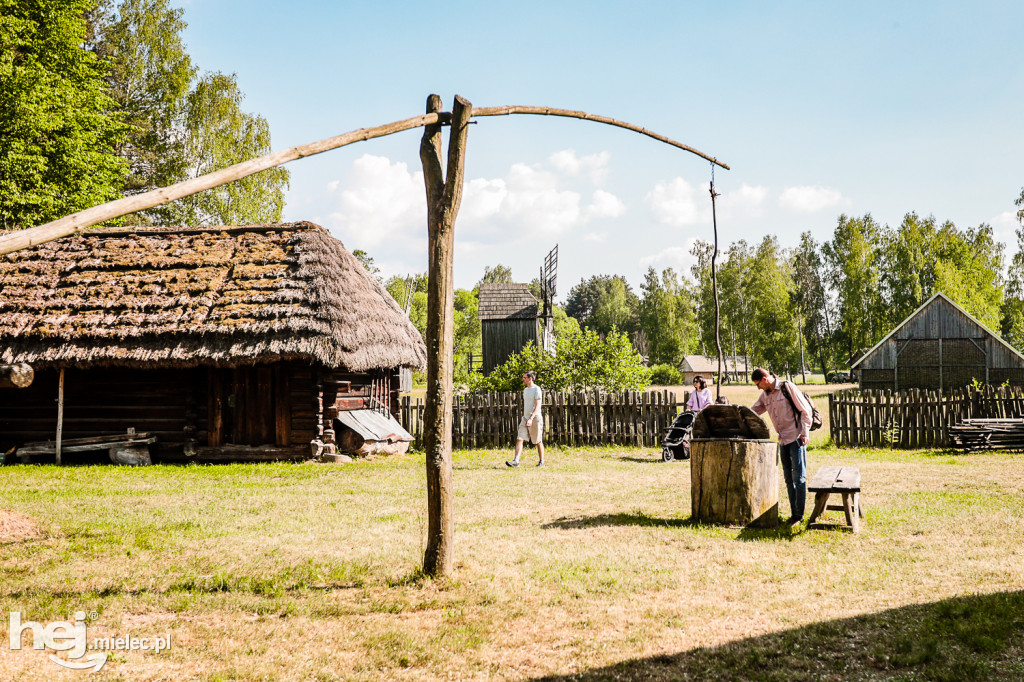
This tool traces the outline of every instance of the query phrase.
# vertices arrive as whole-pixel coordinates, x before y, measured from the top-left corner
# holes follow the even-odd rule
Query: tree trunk
[[[34,371],[30,365],[23,363],[9,365],[0,365],[0,388],[24,388],[30,386],[34,378]]]
[[[447,174],[442,167],[440,122],[426,126],[420,146],[428,208],[428,250],[429,258],[426,342],[427,348],[427,384],[424,426],[428,512],[427,544],[424,557],[424,574],[439,577],[450,575],[453,569],[454,513],[451,452],[453,411],[452,407],[454,354],[453,263],[454,227],[461,200],[467,132],[472,107],[468,101],[456,95],[451,120]],[[441,108],[441,97],[432,94],[427,100],[427,113],[438,113]]]
[[[708,523],[762,527],[775,527],[778,523],[778,494],[777,443],[766,440],[720,439],[692,439],[691,444],[691,508],[694,521]]]

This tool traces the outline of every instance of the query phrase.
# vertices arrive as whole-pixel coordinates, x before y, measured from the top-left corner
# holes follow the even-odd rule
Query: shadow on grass
[[[627,526],[681,528],[722,528],[717,525],[698,522],[692,516],[684,518],[665,518],[650,516],[641,511],[610,513],[587,516],[562,517],[540,526],[544,529],[580,529],[610,526]],[[799,537],[806,531],[801,528],[781,524],[776,528],[740,528],[736,539],[743,541],[786,540],[791,541]]]
[[[637,512],[602,514],[591,516],[563,517],[543,525],[543,529],[576,529],[609,526],[681,527],[698,526],[689,518],[658,518],[636,511]]]
[[[938,681],[1024,679],[1024,592],[1018,591],[957,598],[820,623],[768,635],[741,640],[713,648],[700,648],[673,654],[623,661],[611,666],[569,675],[540,678],[549,681],[654,680],[712,679],[717,680],[778,680],[917,679]]]
[[[647,457],[631,456],[622,456],[617,459],[624,461],[648,464],[653,464],[657,463],[660,464],[664,463],[659,453],[657,456],[652,455]],[[670,464],[674,462],[669,462],[666,464]]]

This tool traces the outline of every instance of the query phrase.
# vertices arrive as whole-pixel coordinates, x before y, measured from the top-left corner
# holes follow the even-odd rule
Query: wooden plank
[[[813,478],[807,486],[808,492],[824,492],[831,491],[833,486],[839,475],[842,467],[838,466],[821,466],[818,470]]]
[[[861,486],[861,475],[859,471],[856,467],[846,466],[842,466],[833,485],[833,490],[859,491]]]

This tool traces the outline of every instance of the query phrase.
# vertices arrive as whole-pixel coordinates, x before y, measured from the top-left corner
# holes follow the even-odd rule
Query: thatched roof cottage
[[[303,223],[201,228],[96,229],[0,257],[0,363],[31,363],[37,376],[31,388],[0,392],[0,444],[6,448],[28,441],[53,440],[58,423],[58,401],[62,401],[62,439],[81,439],[134,430],[156,437],[151,448],[158,459],[293,459],[311,456],[310,442],[332,448],[337,410],[368,409],[398,413],[398,369],[425,365],[425,344],[402,310],[344,246],[319,225]]]

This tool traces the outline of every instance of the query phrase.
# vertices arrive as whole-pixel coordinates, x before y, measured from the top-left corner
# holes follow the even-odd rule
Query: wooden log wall
[[[651,392],[624,391],[620,392],[587,391],[575,393],[544,391],[544,443],[575,446],[613,444],[643,447],[658,447],[682,404],[676,402],[675,393],[667,391]],[[453,448],[502,448],[514,445],[523,411],[521,393],[492,392],[454,396]],[[414,446],[422,446],[424,400],[405,396],[402,400],[400,423],[416,438]]]
[[[155,455],[168,450],[181,450],[188,438],[206,438],[208,426],[205,401],[206,375],[202,369],[166,369],[142,371],[126,368],[101,368],[84,370],[71,368],[66,370],[62,438],[83,438],[124,433],[130,428],[156,436],[157,440],[152,449]],[[57,422],[58,370],[45,369],[37,372],[33,384],[23,389],[0,391],[0,446],[5,450],[25,442],[55,440]]]
[[[970,419],[1009,419],[1024,418],[1024,390],[1019,386],[984,387],[979,390],[967,388],[944,392],[914,389],[904,391],[852,389],[829,395],[830,434],[834,443],[841,447],[876,447],[910,449],[947,447],[950,443],[948,430],[951,425]]]

